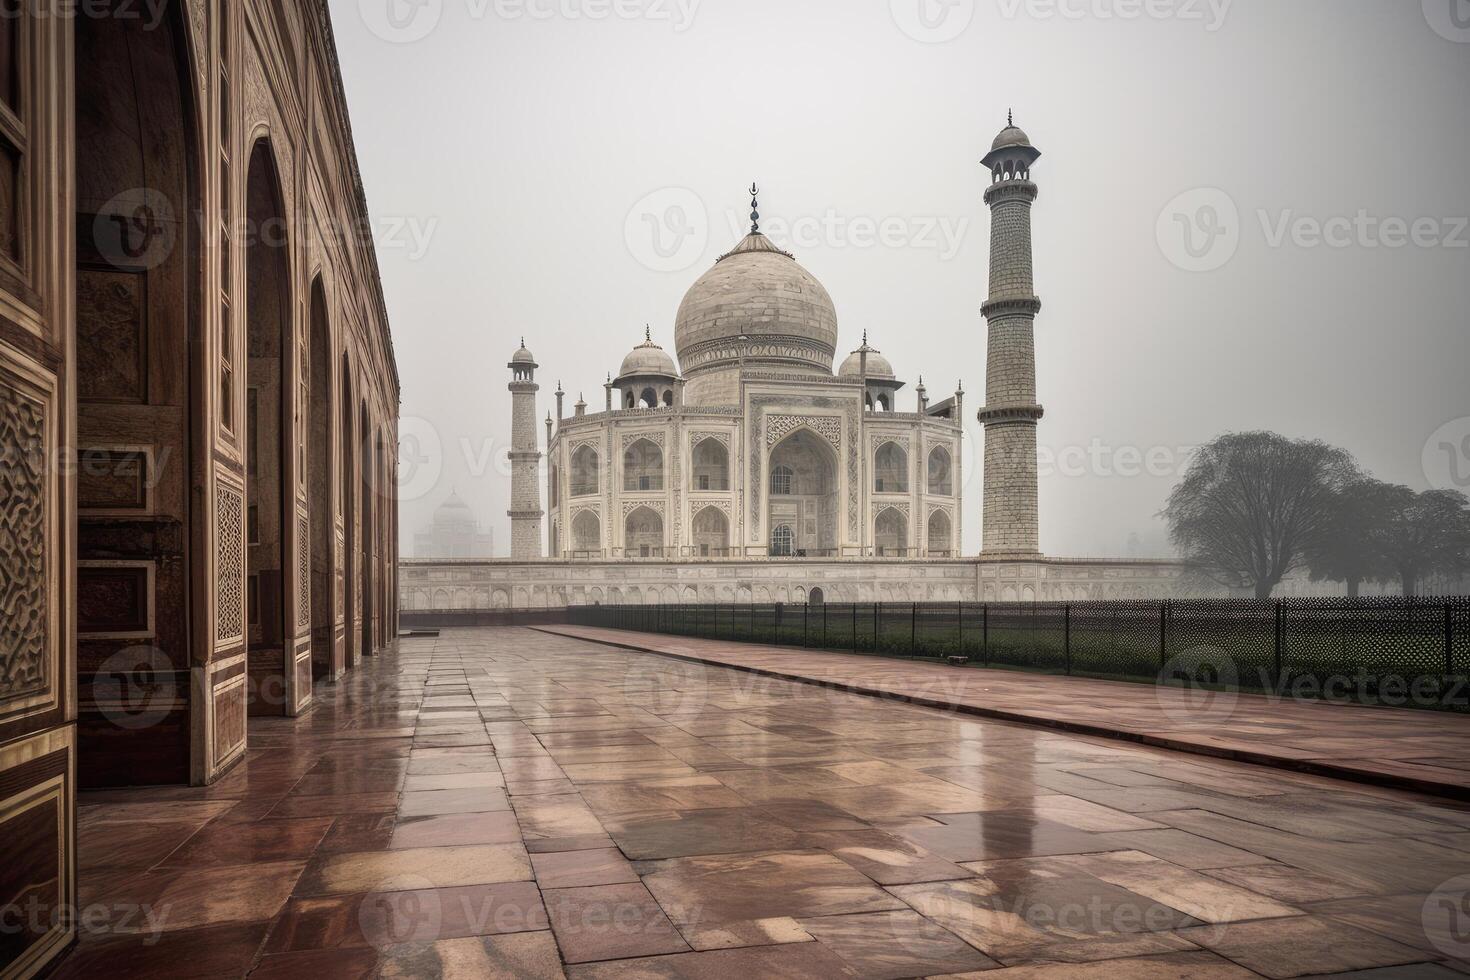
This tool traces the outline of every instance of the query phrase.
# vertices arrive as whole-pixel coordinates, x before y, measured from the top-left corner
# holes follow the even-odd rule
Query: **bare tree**
[[[1399,488],[1368,476],[1347,483],[1337,495],[1327,531],[1307,549],[1308,568],[1313,581],[1346,582],[1348,597],[1358,598],[1364,581],[1382,581],[1394,578],[1397,572],[1385,556],[1383,542],[1397,505]]]
[[[1422,579],[1435,574],[1454,575],[1466,570],[1470,542],[1470,499],[1458,491],[1438,490],[1416,493],[1408,487],[1393,487],[1392,509],[1380,538],[1382,555],[1401,581],[1405,597],[1415,595]]]
[[[1268,598],[1286,574],[1306,566],[1309,554],[1331,533],[1338,493],[1360,475],[1350,454],[1319,441],[1291,440],[1269,431],[1222,435],[1201,449],[1171,496],[1165,512],[1174,544],[1196,572],[1230,588],[1250,588],[1258,598]]]

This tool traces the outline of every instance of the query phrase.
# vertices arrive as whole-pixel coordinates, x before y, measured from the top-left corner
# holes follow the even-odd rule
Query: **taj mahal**
[[[542,423],[538,403],[540,363],[524,343],[510,358],[512,539],[510,561],[404,563],[401,598],[405,610],[544,608],[593,603],[1001,600],[1109,598],[1155,595],[1170,588],[1179,569],[1162,562],[1071,561],[1044,557],[1039,550],[1037,427],[1044,414],[1036,393],[1033,333],[1041,304],[1033,289],[1031,211],[1039,193],[1031,169],[1041,155],[1026,133],[1009,120],[982,161],[990,180],[984,198],[992,213],[989,294],[980,307],[988,330],[985,399],[977,414],[984,428],[982,550],[979,556],[962,556],[964,390],[932,400],[921,376],[911,388],[868,337],[838,363],[838,319],[833,299],[813,274],[761,232],[757,186],[751,186],[751,231],[690,286],[675,315],[672,355],[655,341],[651,327],[607,378],[600,412],[579,399],[569,410],[560,383]]]

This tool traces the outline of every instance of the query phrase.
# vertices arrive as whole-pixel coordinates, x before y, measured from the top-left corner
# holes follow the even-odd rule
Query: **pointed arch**
[[[874,462],[874,493],[907,493],[909,488],[908,469],[908,451],[897,442],[891,440],[883,442],[875,453]]]
[[[952,523],[946,511],[936,510],[930,513],[927,522],[927,551],[932,557],[952,557],[954,552]]]
[[[939,446],[932,449],[928,457],[927,466],[927,492],[932,495],[953,496],[953,464],[950,452],[945,447]]]
[[[597,513],[591,510],[582,510],[573,518],[571,528],[572,533],[571,540],[572,551],[578,556],[584,556],[589,553],[596,553],[602,551],[602,531],[600,518]]]
[[[571,456],[571,496],[575,498],[596,495],[600,489],[600,457],[593,445],[582,445]]]
[[[874,531],[875,552],[880,556],[897,557],[906,556],[908,550],[909,526],[908,517],[895,507],[889,507],[880,512],[875,520]]]
[[[692,451],[693,473],[693,484],[691,488],[696,491],[728,491],[730,487],[730,469],[728,448],[718,439],[710,436],[696,441]]]
[[[664,461],[662,449],[651,440],[644,438],[636,439],[623,452],[624,490],[632,492],[662,491],[664,487]]]
[[[695,514],[692,522],[694,551],[696,555],[703,557],[720,556],[728,553],[730,545],[730,525],[728,517],[720,508],[713,506],[706,506]]]
[[[629,512],[624,523],[624,554],[629,557],[658,557],[662,555],[665,546],[663,516],[648,506],[639,506]]]

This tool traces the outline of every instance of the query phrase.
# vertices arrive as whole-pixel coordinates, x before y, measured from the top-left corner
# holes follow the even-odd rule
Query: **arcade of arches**
[[[0,340],[0,448],[9,462],[0,532],[0,609],[0,904],[25,896],[51,908],[76,907],[76,790],[135,785],[213,783],[243,759],[253,715],[298,716],[312,708],[315,690],[393,642],[398,630],[394,454],[399,386],[371,241],[355,231],[367,218],[325,4],[303,0],[150,3],[156,22],[100,0],[85,17],[51,16],[44,0],[7,0],[0,14]],[[29,975],[45,969],[76,937],[76,924],[61,918],[0,937],[0,975]]]

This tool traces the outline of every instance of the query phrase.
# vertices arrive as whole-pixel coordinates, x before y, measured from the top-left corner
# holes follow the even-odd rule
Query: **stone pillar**
[[[539,387],[533,379],[537,366],[533,356],[523,345],[509,364],[513,377],[508,387],[512,395],[512,444],[509,456],[512,473],[512,509],[508,512],[512,525],[511,557],[517,560],[533,560],[543,557],[541,523],[546,513],[542,510],[538,473],[541,458],[536,429],[536,397]]]
[[[1039,156],[1022,130],[1010,125],[999,136],[983,164],[991,170],[992,182],[984,197],[992,213],[989,299],[982,308],[988,327],[986,404],[977,415],[985,430],[983,504],[983,555],[1039,555],[1037,460],[1037,424],[1044,412],[1037,400],[1035,377],[1034,320],[1041,306],[1034,292],[1030,212],[1039,190],[1030,179],[1030,167]]]

